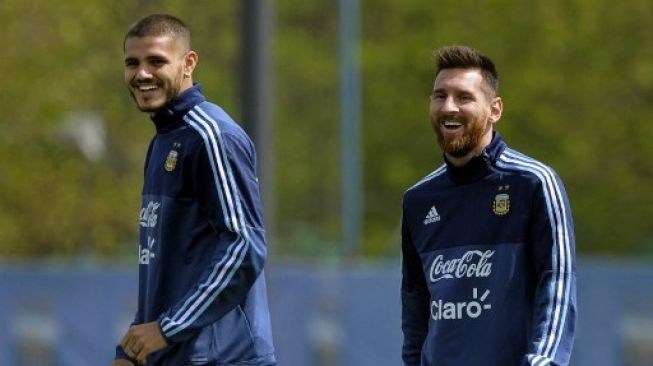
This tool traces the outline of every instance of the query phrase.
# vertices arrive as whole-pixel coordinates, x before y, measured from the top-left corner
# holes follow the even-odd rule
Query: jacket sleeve
[[[253,143],[243,134],[221,133],[215,130],[204,134],[204,143],[197,151],[193,171],[196,193],[209,222],[218,234],[210,264],[203,272],[199,280],[182,299],[159,317],[159,324],[164,336],[169,343],[183,342],[205,326],[216,321],[242,303],[256,280],[263,269],[266,256],[266,244]]]
[[[430,298],[420,258],[413,243],[404,210],[402,221],[402,277],[401,288],[402,310],[402,330],[404,336],[402,354],[402,358],[406,366],[419,366],[421,363],[421,351],[427,334],[429,317],[429,300]]]
[[[549,167],[540,169],[539,184],[534,197],[531,227],[529,233],[529,244],[535,272],[536,282],[531,338],[528,343],[528,353],[524,358],[523,365],[536,366],[559,366],[568,365],[573,345],[577,315],[576,300],[575,251],[575,240],[572,216],[567,196],[561,180]]]

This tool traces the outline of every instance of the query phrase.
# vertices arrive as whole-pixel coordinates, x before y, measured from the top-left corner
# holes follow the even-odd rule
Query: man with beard
[[[253,144],[243,130],[218,106],[205,100],[199,85],[192,82],[192,74],[198,62],[198,54],[191,49],[189,28],[174,16],[156,14],[143,18],[129,28],[124,39],[124,75],[127,86],[138,108],[150,114],[156,132],[147,151],[140,217],[139,274],[139,294],[136,316],[117,348],[113,366],[127,366],[146,363],[151,366],[208,365],[237,365],[264,366],[275,365],[263,268],[266,256],[266,243],[256,168],[256,156]]]
[[[436,73],[430,101],[430,120],[444,155],[445,163],[405,192],[403,199],[402,238],[402,327],[404,338],[402,357],[406,366],[567,365],[572,351],[576,316],[574,233],[570,207],[562,182],[551,168],[508,147],[493,127],[502,115],[503,103],[498,94],[498,76],[493,62],[475,49],[464,46],[451,46],[436,50]]]

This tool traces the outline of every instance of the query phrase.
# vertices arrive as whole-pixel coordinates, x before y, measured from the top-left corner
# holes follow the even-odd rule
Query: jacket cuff
[[[123,346],[118,345],[116,348],[116,356],[115,354],[114,360],[120,359],[124,359],[130,361],[132,364],[137,365],[139,365],[138,364],[137,360],[130,358],[124,351],[122,347]]]

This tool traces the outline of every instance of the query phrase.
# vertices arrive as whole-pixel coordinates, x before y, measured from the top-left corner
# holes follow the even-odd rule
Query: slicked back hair
[[[462,68],[465,69],[479,69],[483,78],[486,89],[486,94],[492,98],[498,95],[499,79],[495,66],[492,60],[477,50],[468,46],[456,45],[439,48],[433,53],[436,64],[435,78],[444,69]]]
[[[178,18],[167,14],[152,14],[141,19],[132,25],[125,34],[124,42],[131,37],[153,37],[168,36],[176,40],[179,40],[184,46],[186,52],[190,50],[191,37],[190,30],[184,22]]]

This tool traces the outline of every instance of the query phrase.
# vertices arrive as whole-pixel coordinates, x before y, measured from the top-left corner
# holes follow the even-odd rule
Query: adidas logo
[[[424,225],[427,225],[436,222],[440,221],[440,216],[437,211],[435,207],[436,206],[432,206],[429,211],[424,220]]]

